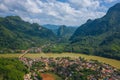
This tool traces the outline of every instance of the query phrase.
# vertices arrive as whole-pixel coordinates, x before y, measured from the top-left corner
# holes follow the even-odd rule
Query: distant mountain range
[[[73,34],[78,27],[76,26],[71,26],[61,25],[57,25],[47,24],[42,26],[45,27],[53,31],[55,34],[62,42],[66,41],[70,40],[69,39]]]
[[[80,26],[72,26],[60,25],[48,24],[44,24],[46,25],[42,25],[42,26],[52,30],[57,29],[59,29],[61,26],[72,27],[76,28]]]
[[[47,24],[45,25],[41,25],[44,27],[51,30],[56,34],[57,34],[57,30],[59,29],[60,25]]]
[[[93,20],[89,20],[84,24],[77,29],[70,39],[71,43],[71,44],[73,47],[73,51],[78,52],[89,54],[93,54],[95,55],[107,57],[120,59],[120,3],[119,3],[115,5],[109,9],[106,15],[101,18]]]

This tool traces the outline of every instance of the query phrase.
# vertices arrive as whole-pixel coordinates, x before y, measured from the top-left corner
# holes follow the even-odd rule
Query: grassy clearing
[[[84,57],[84,58],[89,60],[90,59],[97,60],[101,62],[109,64],[119,69],[120,69],[120,61],[118,60],[110,59],[96,56],[90,56],[92,55],[88,56],[90,55],[79,54],[67,53],[58,54],[60,53],[56,54],[58,53],[55,54],[51,53],[46,54],[42,53],[37,53],[39,54],[26,54],[25,57],[33,58],[46,57],[55,57],[53,58],[60,57],[69,57],[73,58]],[[5,57],[3,58],[12,57],[18,57],[22,54],[0,54],[0,57]]]

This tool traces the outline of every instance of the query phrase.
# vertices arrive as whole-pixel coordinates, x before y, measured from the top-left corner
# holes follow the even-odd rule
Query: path
[[[28,53],[31,49],[29,49],[27,50],[18,57],[20,58],[24,56],[24,55]]]

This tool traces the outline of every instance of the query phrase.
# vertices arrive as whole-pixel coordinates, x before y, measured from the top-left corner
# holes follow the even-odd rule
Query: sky
[[[120,0],[0,0],[0,17],[11,16],[19,16],[24,20],[33,23],[37,23],[41,25],[46,24],[64,25],[73,26],[80,26],[80,25],[85,23],[88,19],[93,19],[91,20],[104,16],[109,8],[119,2],[120,2]]]

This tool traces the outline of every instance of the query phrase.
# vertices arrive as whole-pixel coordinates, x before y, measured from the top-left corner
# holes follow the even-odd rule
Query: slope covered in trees
[[[22,62],[15,58],[10,58],[12,59],[8,58],[0,58],[0,80],[23,80],[23,76],[28,72],[26,68]]]
[[[88,54],[92,54],[100,56],[108,57],[118,59],[120,59],[120,3],[119,3],[115,5],[109,9],[106,15],[101,18],[93,20],[89,20],[84,24],[78,28],[71,38],[70,41],[71,39],[71,45],[74,47],[72,48],[74,52],[80,52]]]
[[[68,42],[69,39],[77,28],[78,27],[68,27],[64,25],[63,25],[61,26],[60,26],[57,32],[57,34],[58,38],[62,41],[60,42]]]
[[[20,17],[16,16],[8,16],[4,18],[2,17],[0,17],[0,48],[1,50],[8,49],[26,49],[30,47],[38,47],[48,42],[55,40],[56,37],[52,31],[39,25],[36,23],[31,24],[31,23],[23,21]]]
[[[67,42],[77,28],[77,26],[71,26],[61,25],[57,25],[47,24],[42,26],[45,27],[53,31],[55,35],[59,38],[60,42]]]

